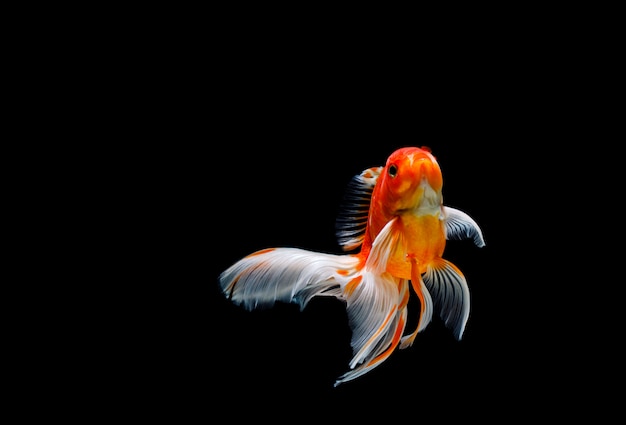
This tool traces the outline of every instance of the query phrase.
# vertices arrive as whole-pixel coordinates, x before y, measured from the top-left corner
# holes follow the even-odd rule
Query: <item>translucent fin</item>
[[[479,247],[485,246],[485,244],[481,230],[477,223],[468,215],[464,212],[454,208],[444,206],[446,238],[450,240],[459,240],[469,238],[473,239],[474,243]]]
[[[360,283],[354,290],[347,294],[347,311],[352,332],[351,344],[353,348],[354,355],[350,363],[350,370],[337,379],[335,386],[358,377],[366,373],[383,362],[394,350],[398,345],[406,324],[406,302],[408,298],[408,281],[403,279],[397,280],[387,273],[380,275],[365,273]]]
[[[360,260],[354,256],[319,253],[296,248],[275,248],[259,251],[241,259],[219,275],[219,282],[224,294],[236,304],[241,305],[248,310],[271,307],[278,301],[289,303],[298,303],[302,310],[312,297],[321,295],[342,298],[341,285],[355,273]]]
[[[443,321],[448,328],[452,329],[456,339],[460,340],[464,331],[469,315],[470,305],[470,295],[466,279],[462,273],[455,265],[448,261],[440,258],[429,265],[423,277],[424,283],[432,298],[434,305],[434,310]]]
[[[359,248],[362,244],[366,228],[372,192],[381,171],[383,167],[374,167],[364,170],[361,174],[354,176],[347,186],[339,211],[335,227],[338,242],[344,251],[350,251]]]
[[[409,299],[408,280],[396,278],[386,272],[388,257],[402,241],[400,233],[395,230],[396,219],[392,219],[380,232],[374,242],[364,268],[359,274],[362,278],[353,286],[349,284],[345,287],[344,296],[347,302],[347,310],[352,336],[351,343],[354,355],[350,363],[351,370],[340,377],[335,384],[335,386],[360,376],[382,363],[394,350],[399,343],[406,325],[406,305]]]
[[[387,264],[391,253],[395,252],[401,247],[405,252],[407,247],[402,247],[405,243],[402,232],[396,230],[396,226],[399,219],[395,217],[386,224],[376,237],[372,244],[372,247],[366,262],[366,268],[373,273],[379,275],[385,272],[387,268]]]
[[[401,341],[400,348],[403,349],[412,345],[418,333],[425,329],[432,319],[433,309],[433,302],[430,294],[419,272],[419,268],[414,258],[411,258],[412,267],[411,268],[411,283],[414,290],[420,301],[420,313],[415,331],[408,335],[403,337]]]

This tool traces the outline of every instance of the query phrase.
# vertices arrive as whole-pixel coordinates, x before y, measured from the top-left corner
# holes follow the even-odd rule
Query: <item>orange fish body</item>
[[[385,225],[396,217],[400,218],[395,225],[394,231],[402,235],[406,246],[406,250],[397,250],[389,260],[387,269],[393,276],[411,279],[411,266],[406,257],[412,255],[421,266],[421,273],[425,272],[425,265],[435,258],[442,256],[445,246],[445,230],[441,219],[442,197],[442,175],[438,163],[428,150],[417,148],[402,148],[393,153],[389,158],[379,180],[373,190],[368,227],[362,250],[368,251],[368,247]],[[395,170],[392,174],[389,170]]]
[[[353,179],[348,188],[342,212],[337,220],[337,233],[339,244],[350,253],[340,254],[319,253],[296,248],[272,248],[259,251],[241,259],[222,273],[219,278],[222,290],[232,301],[248,309],[271,307],[277,301],[298,303],[302,310],[314,296],[331,296],[345,301],[352,334],[351,342],[353,354],[349,370],[336,381],[335,386],[362,375],[381,363],[396,349],[410,346],[418,333],[426,327],[435,313],[452,329],[456,338],[461,339],[469,314],[469,290],[464,276],[456,266],[443,258],[446,241],[451,239],[472,238],[477,246],[484,246],[483,234],[475,221],[462,211],[444,206],[442,194],[443,179],[439,164],[428,148],[407,147],[398,149],[390,155],[384,167],[369,168]],[[410,286],[420,300],[420,311],[416,329],[409,334],[405,333]]]

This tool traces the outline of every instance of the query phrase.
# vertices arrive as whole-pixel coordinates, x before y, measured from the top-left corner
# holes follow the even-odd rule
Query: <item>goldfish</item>
[[[483,234],[476,221],[463,211],[443,204],[443,180],[441,168],[430,147],[400,147],[389,155],[384,166],[371,167],[354,176],[348,183],[334,229],[341,252],[320,252],[285,246],[258,250],[237,261],[220,274],[218,280],[223,295],[246,310],[271,308],[277,302],[298,304],[301,312],[314,297],[333,297],[345,303],[351,337],[352,356],[346,371],[335,380],[334,387],[362,376],[381,364],[396,350],[412,346],[417,335],[424,330],[436,314],[458,341],[462,339],[470,311],[470,292],[465,276],[457,266],[443,257],[447,240],[471,239],[478,248],[485,246]],[[415,328],[407,330],[408,306],[411,290],[419,301]]]

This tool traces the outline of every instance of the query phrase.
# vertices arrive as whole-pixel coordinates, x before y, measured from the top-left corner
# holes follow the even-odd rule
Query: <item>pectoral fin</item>
[[[474,243],[479,247],[485,246],[485,244],[481,229],[478,225],[469,215],[464,212],[454,208],[444,206],[446,238],[450,240],[459,240],[469,238],[473,239]]]

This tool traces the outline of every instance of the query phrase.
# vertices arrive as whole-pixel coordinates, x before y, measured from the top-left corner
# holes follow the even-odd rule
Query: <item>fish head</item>
[[[435,213],[442,206],[442,191],[443,181],[440,167],[429,147],[405,147],[394,151],[388,158],[385,166],[381,173],[378,197],[379,204],[384,208],[389,216],[398,215],[406,211],[419,211]]]

